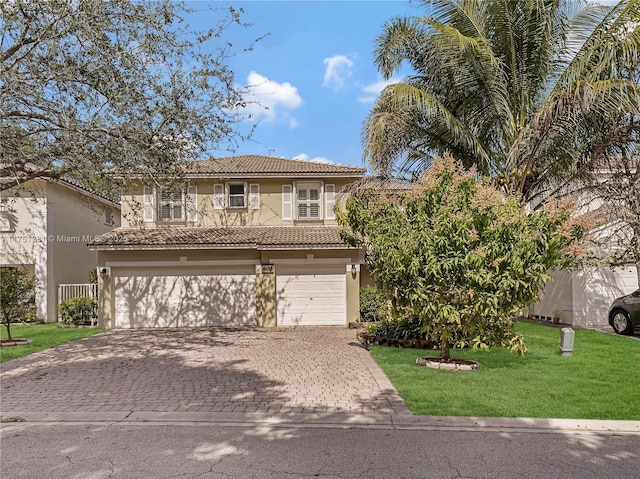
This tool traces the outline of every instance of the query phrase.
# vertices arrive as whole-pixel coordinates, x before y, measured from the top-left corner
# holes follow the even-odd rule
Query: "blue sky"
[[[325,161],[348,165],[363,166],[360,134],[363,122],[373,106],[378,94],[385,85],[374,64],[373,57],[376,37],[381,33],[385,22],[397,16],[421,16],[427,14],[425,5],[417,1],[399,0],[253,0],[247,1],[187,0],[187,5],[198,11],[186,21],[198,30],[214,26],[219,15],[211,8],[231,6],[244,9],[243,20],[253,25],[249,28],[230,28],[224,37],[240,49],[256,38],[265,35],[252,52],[241,53],[226,62],[235,72],[238,87],[248,87],[247,101],[251,102],[248,111],[259,123],[251,140],[239,145],[233,153],[267,155]],[[395,82],[412,71],[406,67],[387,83]],[[214,156],[229,156],[230,151],[212,152]],[[617,0],[598,0],[602,4],[611,5]],[[269,108],[258,107],[257,103]]]
[[[194,27],[205,27],[215,17],[208,7],[230,5],[244,10],[243,20],[253,24],[249,29],[233,28],[225,39],[239,46],[245,45],[252,39],[265,34],[270,34],[258,43],[253,51],[235,56],[228,63],[235,73],[238,84],[249,87],[249,100],[254,98],[269,110],[252,104],[250,112],[260,121],[251,141],[241,144],[236,154],[258,154],[326,161],[340,164],[362,166],[361,127],[384,83],[373,62],[373,53],[376,36],[381,33],[384,22],[396,16],[421,15],[425,12],[417,5],[404,0],[368,1],[255,1],[211,2],[201,0],[187,4],[199,12],[187,21]],[[215,156],[228,156],[228,152],[220,151]]]

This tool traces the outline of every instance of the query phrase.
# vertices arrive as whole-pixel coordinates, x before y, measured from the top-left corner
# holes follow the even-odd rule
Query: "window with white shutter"
[[[9,208],[7,204],[0,204],[0,231],[13,231],[11,222],[10,217],[10,212]]]
[[[214,184],[214,210],[223,210],[225,206],[225,189],[223,184]]]
[[[159,221],[174,222],[183,220],[183,195],[182,191],[175,192],[168,190],[161,190],[159,196]]]
[[[300,182],[296,184],[296,211],[298,220],[315,220],[322,219],[321,196],[321,187],[320,183],[314,182]]]
[[[230,208],[247,208],[246,195],[246,183],[242,182],[231,182],[227,184],[228,199],[227,206]]]
[[[143,218],[144,222],[153,222],[155,219],[155,195],[154,188],[149,186],[144,186],[143,197]]]
[[[259,184],[249,184],[249,209],[254,210],[260,210],[260,191]]]
[[[333,184],[325,184],[325,218],[329,220],[334,220],[335,218],[334,208],[336,200],[335,185]]]
[[[186,203],[186,213],[187,221],[194,223],[198,221],[198,213],[197,190],[197,186],[194,185],[187,188]]]
[[[293,189],[292,185],[285,184],[287,185],[282,185],[282,220],[293,220],[293,195],[292,191]]]

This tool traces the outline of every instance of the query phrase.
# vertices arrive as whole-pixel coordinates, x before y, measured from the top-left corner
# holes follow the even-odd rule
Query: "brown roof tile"
[[[257,177],[272,176],[316,176],[320,175],[358,177],[364,176],[366,169],[358,167],[283,158],[257,155],[245,155],[197,161],[193,161],[186,164],[186,176],[216,175]]]
[[[188,227],[162,227],[149,229],[127,228],[119,228],[95,238],[93,242],[89,243],[89,247],[93,249],[171,249],[178,247],[192,249],[199,248],[223,248],[290,249],[315,247],[319,248],[347,248],[340,237],[341,228],[336,226],[286,226],[284,227],[238,227],[216,228]]]

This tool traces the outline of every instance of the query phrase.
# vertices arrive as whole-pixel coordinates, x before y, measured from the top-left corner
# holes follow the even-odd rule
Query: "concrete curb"
[[[470,417],[450,417],[395,415],[310,414],[299,413],[283,414],[253,413],[172,412],[123,411],[105,412],[36,412],[4,411],[0,417],[23,419],[18,422],[4,422],[2,426],[30,423],[91,423],[138,424],[212,424],[230,426],[292,427],[313,427],[357,429],[361,428],[431,430],[511,432],[548,433],[591,433],[640,435],[640,421],[589,420],[581,419],[502,418]]]

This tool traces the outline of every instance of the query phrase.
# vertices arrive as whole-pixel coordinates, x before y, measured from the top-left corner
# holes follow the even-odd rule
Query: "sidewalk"
[[[12,419],[19,422],[36,423],[64,423],[157,424],[205,424],[231,426],[262,425],[271,427],[304,428],[381,429],[408,430],[475,431],[549,433],[588,433],[640,435],[640,421],[589,420],[583,419],[507,418],[475,417],[446,417],[397,415],[319,414],[291,413],[287,414],[191,412],[133,412],[129,411],[93,413],[81,412],[26,412],[12,411]]]

